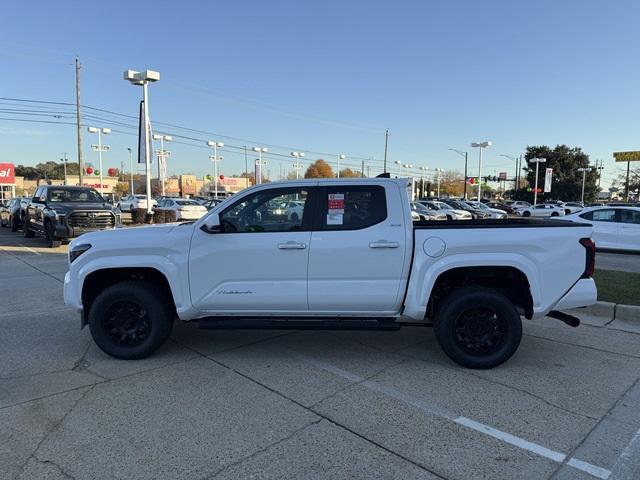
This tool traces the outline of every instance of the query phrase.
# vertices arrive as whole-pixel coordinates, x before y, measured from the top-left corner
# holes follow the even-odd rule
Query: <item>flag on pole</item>
[[[552,178],[553,172],[553,168],[546,168],[545,176],[544,189],[544,193],[548,193],[551,192]]]
[[[150,163],[153,163],[153,155],[152,136],[151,123],[149,119],[148,124],[148,128],[146,133],[144,127],[144,101],[140,101],[139,124],[139,133],[138,156],[138,164],[145,164],[145,152],[147,148],[149,152]]]

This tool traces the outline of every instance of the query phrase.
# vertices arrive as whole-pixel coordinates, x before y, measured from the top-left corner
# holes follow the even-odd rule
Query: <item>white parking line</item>
[[[29,251],[37,255],[41,255],[41,253],[27,246],[22,243],[18,242],[15,243],[17,243],[24,248]]]
[[[567,454],[549,449],[543,446],[489,426],[466,417],[453,415],[440,408],[393,388],[363,378],[353,373],[306,356],[302,359],[319,368],[351,381],[356,382],[370,389],[381,393],[415,407],[430,415],[445,419],[492,437],[516,447],[533,453],[558,463],[564,462],[567,458]],[[566,462],[569,466],[603,480],[609,479],[612,471],[575,458],[571,458]],[[640,435],[638,435],[638,446],[640,449]]]
[[[640,431],[639,429],[613,466],[611,478],[613,480],[637,480],[640,473]]]

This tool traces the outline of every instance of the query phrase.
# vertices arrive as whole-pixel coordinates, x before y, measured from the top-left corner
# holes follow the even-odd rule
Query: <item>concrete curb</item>
[[[620,304],[609,302],[598,301],[593,305],[587,307],[574,309],[573,310],[578,316],[579,314],[608,319],[609,322],[616,320],[621,320],[627,322],[640,324],[640,306]]]
[[[640,325],[640,306],[630,305],[617,304],[615,311],[615,320],[623,320],[628,322],[637,323]]]

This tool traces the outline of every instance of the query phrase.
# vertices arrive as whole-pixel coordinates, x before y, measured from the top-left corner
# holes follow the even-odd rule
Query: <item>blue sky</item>
[[[471,141],[490,140],[495,144],[486,154],[486,173],[513,169],[511,162],[498,154],[518,155],[529,145],[562,143],[583,148],[593,159],[605,159],[604,183],[624,169],[612,161],[612,151],[640,149],[640,37],[637,33],[640,3],[632,1],[435,1],[211,2],[207,1],[13,2],[5,6],[0,41],[0,97],[74,102],[74,56],[82,60],[82,104],[135,116],[142,91],[121,79],[126,68],[160,70],[162,79],[150,87],[151,122],[165,122],[210,132],[206,134],[156,126],[156,130],[201,139],[218,139],[235,146],[274,145],[270,151],[287,155],[293,149],[307,151],[306,162],[322,157],[333,162],[333,157],[316,153],[346,153],[346,163],[360,166],[360,158],[370,158],[371,174],[381,171],[385,128],[390,128],[389,159],[423,166],[462,169],[461,159],[447,148],[470,150]],[[0,120],[0,161],[31,164],[59,158],[62,151],[76,155],[74,126]],[[208,173],[211,168],[206,148],[173,143],[169,172]],[[116,132],[107,138],[112,150],[105,156],[105,169],[128,159],[126,147],[135,144],[135,137]],[[243,151],[226,147],[221,169],[228,175],[244,170]],[[275,178],[280,168],[291,170],[290,159],[269,155],[267,168]],[[74,121],[70,118],[35,117],[0,112],[0,117]],[[135,131],[95,120],[91,123],[129,132]],[[4,109],[23,109],[2,99]],[[93,155],[87,148],[84,155],[90,162]],[[474,165],[478,151],[469,152]],[[95,142],[85,133],[85,144]]]

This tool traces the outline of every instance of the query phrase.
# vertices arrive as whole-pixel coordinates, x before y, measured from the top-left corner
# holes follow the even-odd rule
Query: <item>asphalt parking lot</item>
[[[452,364],[440,351],[430,328],[405,328],[397,332],[256,331],[199,330],[190,324],[176,323],[170,342],[148,360],[121,361],[105,356],[91,341],[88,330],[80,330],[78,317],[62,302],[62,280],[67,269],[66,246],[48,250],[41,239],[29,239],[0,229],[0,288],[3,293],[0,319],[0,478],[91,479],[95,478],[274,479],[380,478],[415,479],[639,479],[640,471],[640,335],[596,321],[573,329],[553,319],[525,322],[525,336],[517,354],[503,366],[489,371],[469,371]]]

